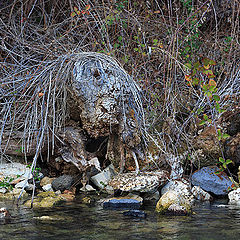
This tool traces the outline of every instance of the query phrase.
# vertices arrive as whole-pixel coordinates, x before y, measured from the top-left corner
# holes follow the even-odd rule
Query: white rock
[[[42,185],[42,189],[45,191],[54,191],[51,184],[47,184],[43,186]]]
[[[101,169],[99,161],[97,157],[96,157],[92,158],[92,159],[88,161],[88,163],[95,166],[95,168],[101,172]]]
[[[213,200],[213,197],[208,193],[202,189],[201,190],[200,186],[194,186],[191,191],[193,195],[195,198],[195,199],[203,201],[209,201]]]
[[[0,175],[3,175],[4,177],[8,176],[9,177],[17,178],[18,175],[25,179],[33,177],[30,171],[30,168],[27,168],[26,165],[19,163],[7,163],[5,164],[0,164]]]
[[[104,189],[107,185],[111,178],[116,175],[114,168],[115,167],[111,164],[100,173],[96,175],[91,177],[92,182],[98,187],[102,189]]]
[[[160,171],[150,172],[141,172],[138,174],[134,172],[119,174],[110,181],[109,184],[111,186],[115,189],[120,189],[121,191],[132,192],[137,191],[135,192],[153,193],[162,185],[167,181],[168,174],[167,172],[163,170],[158,170]]]
[[[7,192],[8,191],[4,188],[0,188],[0,193],[4,193],[3,194]]]
[[[237,189],[230,192],[229,192],[228,196],[229,200],[229,204],[235,204],[240,205],[240,188],[237,188]]]
[[[95,191],[97,190],[90,185],[88,183],[86,186],[81,188],[80,191],[86,192],[87,191]]]
[[[29,186],[29,184],[27,180],[24,180],[20,182],[15,185],[15,188],[21,188],[19,189],[23,188],[25,189],[25,188]]]

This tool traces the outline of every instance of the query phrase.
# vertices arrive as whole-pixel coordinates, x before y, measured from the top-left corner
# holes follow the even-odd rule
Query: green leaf
[[[226,160],[226,164],[228,164],[232,163],[232,160],[228,159]]]
[[[184,66],[189,69],[193,68],[191,67],[193,66],[189,63],[186,63]]]
[[[193,67],[198,70],[198,69],[200,66],[201,65],[199,61],[195,63],[194,63]]]
[[[203,116],[204,120],[208,121],[207,120],[209,119],[207,115],[205,113]]]
[[[216,86],[209,86],[209,90],[212,94],[216,88]]]
[[[139,49],[138,48],[134,48],[134,51],[138,52]]]
[[[207,121],[203,120],[201,122],[200,120],[199,126],[201,126],[207,123],[205,122]]]
[[[155,47],[158,43],[158,39],[153,39],[153,44]]]
[[[117,43],[115,43],[114,46],[115,49],[119,47],[120,45]]]
[[[222,136],[222,133],[220,129],[217,129],[218,136]]]
[[[123,38],[122,36],[119,36],[118,39],[119,42],[121,42]]]
[[[203,86],[202,84],[202,88],[205,93],[208,89],[208,85],[204,84]]]
[[[231,136],[226,133],[225,133],[222,135],[223,139],[226,139],[230,137]]]
[[[208,97],[212,97],[212,93],[209,91],[207,91],[206,94]]]
[[[219,162],[224,163],[225,163],[225,160],[221,157],[219,157]]]
[[[226,163],[223,163],[223,168],[225,168],[226,170],[227,166]]]
[[[213,94],[213,98],[216,102],[220,101],[220,96],[215,94],[214,96]]]

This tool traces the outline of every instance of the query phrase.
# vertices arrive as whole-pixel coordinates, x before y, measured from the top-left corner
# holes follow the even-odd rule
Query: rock
[[[0,164],[0,178],[1,176],[6,177],[13,178],[15,179],[19,177],[17,176],[21,176],[22,179],[27,179],[32,177],[32,175],[30,171],[30,168],[27,168],[27,166],[23,164],[19,163],[8,163],[4,164]]]
[[[179,193],[173,190],[170,190],[165,193],[162,196],[158,202],[156,206],[156,211],[162,214],[182,215],[190,214],[191,213],[192,205],[192,200],[187,198],[184,197],[186,196],[179,196]]]
[[[167,209],[171,206],[170,205],[180,202],[178,200],[178,196],[176,192],[172,190],[170,190],[166,192],[162,195],[157,204],[156,209],[157,212],[162,212],[162,211]]]
[[[112,164],[107,167],[100,173],[96,175],[91,177],[91,180],[98,188],[103,189],[105,188],[112,177],[116,175],[114,168],[114,167]]]
[[[178,195],[183,195],[188,196],[192,195],[191,192],[191,188],[190,184],[187,180],[183,179],[179,180],[172,180],[167,183],[161,190],[161,193],[162,195],[168,191],[171,190],[175,191]]]
[[[194,200],[194,198],[191,192],[191,188],[189,182],[183,179],[181,180],[172,180],[169,182],[162,188],[161,193],[162,195],[158,202],[156,206],[156,211],[163,214],[183,215],[190,214]]]
[[[0,188],[0,193],[4,193],[3,194],[7,192],[8,191],[4,188]]]
[[[50,184],[45,184],[47,185],[43,185],[42,188],[45,192],[49,191],[53,191],[52,185]]]
[[[171,205],[170,205],[165,214],[170,215],[184,216],[189,214],[188,210],[186,209],[187,208],[178,204],[173,204]]]
[[[231,188],[232,183],[229,178],[225,173],[221,173],[220,175],[215,174],[216,171],[219,171],[219,168],[215,166],[211,166],[213,167],[205,167],[195,172],[192,176],[191,180],[193,185],[195,186],[199,186],[204,190],[208,192],[210,192],[216,195],[227,195],[228,189],[230,186]]]
[[[60,196],[66,201],[73,201],[75,199],[75,195],[71,193],[65,193],[58,195]]]
[[[34,185],[32,184],[28,184],[25,188],[25,190],[30,192],[33,191],[34,187]],[[37,186],[36,185],[36,187],[37,187]]]
[[[22,190],[23,189],[15,189],[15,187],[12,191],[4,193],[5,194],[1,193],[0,194],[0,199],[15,200],[17,200]],[[21,196],[21,199],[24,199],[28,197],[28,195],[24,189]]]
[[[63,197],[57,195],[53,192],[49,191],[50,192],[43,192],[38,194],[36,198],[34,198],[33,203],[33,208],[49,208],[60,204],[66,200],[62,198]],[[30,207],[31,207],[31,202],[32,200],[30,199],[24,203],[25,206]]]
[[[99,161],[97,157],[95,157],[88,161],[89,164],[95,166],[96,169],[101,172],[101,169]]]
[[[52,187],[55,191],[60,190],[62,192],[66,189],[70,189],[74,182],[74,180],[72,176],[68,175],[63,175],[57,178],[52,181]]]
[[[192,193],[195,198],[196,199],[202,201],[212,201],[213,199],[213,197],[208,193],[203,190],[198,186],[194,186],[191,191],[192,191]]]
[[[118,198],[113,198],[115,199],[110,199],[104,202],[103,204],[103,208],[106,209],[112,209],[110,210],[117,209],[139,209],[141,205],[140,201],[134,199]]]
[[[229,204],[233,204],[240,205],[240,188],[237,188],[237,189],[230,192],[229,192],[228,196],[229,200]]]
[[[142,172],[138,174],[132,172],[130,173],[119,174],[112,179],[109,183],[109,186],[112,186],[115,190],[118,189],[122,191],[131,192],[135,191],[138,192],[143,192],[154,193],[161,186],[167,181],[168,175],[169,175],[167,171],[161,170],[160,171],[152,172]]]
[[[160,195],[159,191],[157,191],[153,193],[147,193],[143,195],[144,200],[146,200],[155,201],[160,199]]]
[[[85,197],[83,198],[82,199],[82,203],[87,204],[91,203],[91,198],[89,197]]]
[[[20,182],[15,185],[15,188],[24,188],[24,189],[29,186],[29,184],[27,180],[24,180]]]
[[[43,186],[48,184],[52,184],[53,180],[55,180],[55,178],[43,177],[45,178],[42,178],[40,182],[40,186],[43,187]]]
[[[86,186],[81,188],[80,191],[86,192],[87,191],[91,192],[89,191],[95,191],[97,190],[90,185],[88,183]]]
[[[146,218],[147,215],[144,211],[140,210],[130,210],[122,213],[124,214],[122,215],[127,216],[141,218]]]

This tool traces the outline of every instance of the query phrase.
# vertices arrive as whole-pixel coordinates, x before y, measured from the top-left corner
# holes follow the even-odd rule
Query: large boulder
[[[232,183],[228,176],[223,172],[219,174],[215,173],[220,170],[219,169],[218,167],[214,166],[210,167],[204,167],[193,174],[191,180],[193,185],[195,186],[199,186],[204,190],[208,192],[210,192],[216,195],[227,195],[229,187],[230,189],[232,185]]]

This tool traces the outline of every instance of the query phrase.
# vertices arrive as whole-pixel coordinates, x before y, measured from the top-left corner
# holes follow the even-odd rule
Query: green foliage
[[[32,173],[34,180],[38,181],[42,180],[40,178],[40,174],[41,168],[40,167],[36,167],[32,169]],[[30,168],[31,168],[31,164],[29,164],[25,167]]]
[[[8,190],[12,190],[13,188],[13,186],[9,183],[14,180],[14,178],[6,176],[5,178],[4,176],[4,179],[0,181],[0,188],[4,188]]]

